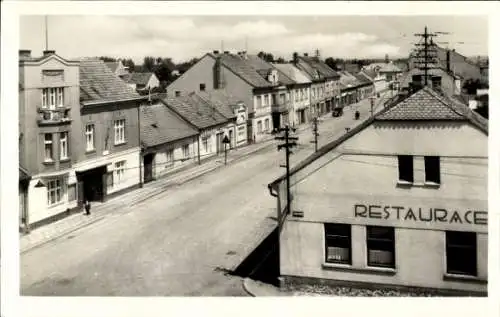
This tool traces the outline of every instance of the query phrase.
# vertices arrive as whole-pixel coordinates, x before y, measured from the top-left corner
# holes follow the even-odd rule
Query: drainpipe
[[[200,135],[198,135],[197,140],[197,144],[198,160],[198,165],[201,165],[200,147]]]
[[[142,168],[143,160],[143,153],[141,141],[141,136],[140,117],[141,105],[139,102],[138,113],[138,130],[139,150],[139,188],[142,188],[143,186]]]

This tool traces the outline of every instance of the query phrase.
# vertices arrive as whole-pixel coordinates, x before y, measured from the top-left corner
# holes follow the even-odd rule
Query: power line
[[[298,145],[295,141],[297,141],[298,137],[290,137],[290,131],[295,132],[295,128],[290,128],[287,124],[284,128],[280,128],[278,132],[284,132],[284,136],[275,137],[276,140],[281,140],[286,142],[277,146],[278,151],[285,147],[286,165],[284,166],[280,165],[280,167],[286,168],[286,172],[287,200],[287,214],[291,213],[291,208],[290,185],[290,155],[293,154],[290,149]]]

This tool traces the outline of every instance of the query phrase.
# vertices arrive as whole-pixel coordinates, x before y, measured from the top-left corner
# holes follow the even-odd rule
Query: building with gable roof
[[[472,111],[465,105],[427,86],[408,95],[393,99],[387,107],[295,166],[290,172],[291,206],[287,205],[286,177],[282,176],[269,184],[270,192],[277,200],[279,230],[280,272],[285,285],[291,283],[316,283],[321,282],[352,287],[390,288],[433,291],[439,294],[487,295],[488,265],[488,201],[487,197],[488,175],[488,121]]]
[[[160,81],[154,73],[150,72],[138,73],[139,72],[134,72],[129,74],[123,75],[122,78],[131,88],[139,92],[146,92],[155,88],[160,87]]]
[[[290,98],[287,89],[287,85],[292,85],[293,81],[270,64],[255,56],[243,52],[235,53],[214,51],[206,54],[195,64],[167,87],[167,94],[172,97],[184,95],[194,92],[212,91],[218,89],[224,89],[242,101],[248,107],[247,138],[251,143],[270,137],[270,133],[281,125],[288,117]]]
[[[312,82],[311,87],[311,104],[313,116],[319,116],[331,111],[340,101],[340,75],[321,60],[318,53],[317,56],[311,57],[306,54],[303,56],[299,56],[298,54],[294,54],[293,62],[295,66],[305,73]]]
[[[379,94],[387,90],[388,88],[388,84],[386,80],[385,75],[383,75],[375,69],[363,68],[360,73],[361,74],[368,78],[373,82],[374,86],[374,90],[375,94]]]
[[[294,110],[289,112],[290,116],[289,121],[292,126],[303,124],[309,122],[311,118],[310,109],[311,102],[310,95],[312,81],[299,69],[292,63],[285,64],[274,64],[272,65],[285,74],[296,83],[289,88],[291,103],[291,108]]]
[[[118,60],[114,62],[105,62],[105,65],[117,76],[121,78],[122,76],[126,76],[131,73],[130,72],[128,67],[124,66],[121,60]]]

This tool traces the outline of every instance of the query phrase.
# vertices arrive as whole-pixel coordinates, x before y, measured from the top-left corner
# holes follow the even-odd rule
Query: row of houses
[[[245,145],[247,141],[246,123],[248,115],[247,106],[236,97],[225,91],[197,92],[178,97],[142,96],[103,62],[96,59],[67,60],[52,51],[45,51],[42,57],[32,57],[30,51],[22,50],[19,57],[19,189],[20,224],[24,230],[53,221],[80,209],[85,199],[95,204],[130,190],[187,164],[200,163],[203,159],[222,152],[225,145],[223,141],[226,136],[229,141],[227,147],[232,148]]]
[[[314,56],[294,54],[292,62],[283,64],[269,63],[244,51],[236,53],[214,51],[204,55],[198,62],[167,87],[167,96],[180,96],[193,93],[224,89],[240,99],[248,106],[247,137],[250,142],[257,142],[267,137],[274,131],[287,124],[293,126],[307,123],[313,118],[330,112],[335,108],[348,105],[389,89],[402,72],[392,64],[375,65],[355,74],[345,71],[339,72],[329,67],[318,55]]]

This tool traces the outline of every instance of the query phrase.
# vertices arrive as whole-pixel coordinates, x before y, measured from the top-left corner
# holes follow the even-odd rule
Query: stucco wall
[[[465,282],[445,281],[443,277],[446,271],[445,244],[445,232],[441,231],[395,228],[395,246],[396,266],[395,275],[384,274],[367,266],[366,230],[364,225],[355,225],[351,227],[352,241],[352,266],[338,266],[337,270],[334,265],[324,264],[324,232],[323,223],[287,221],[282,231],[282,236],[280,246],[280,275],[303,276],[335,280],[398,285],[421,287],[476,291],[486,291],[486,285]],[[478,268],[479,278],[487,279],[487,257],[478,256]],[[487,234],[478,234],[478,253],[487,253]]]
[[[487,220],[488,204],[487,191],[488,177],[487,136],[468,124],[455,124],[426,125],[422,123],[411,126],[386,125],[369,127],[347,141],[334,151],[328,153],[292,176],[292,211],[302,211],[304,215],[300,218],[289,217],[281,237],[281,275],[301,276],[413,286],[485,291],[486,285],[478,283],[444,281],[445,268],[445,230],[478,232],[478,278],[487,279]],[[324,237],[323,224],[328,222],[352,224],[353,268],[366,269],[366,246],[365,225],[395,226],[396,270],[394,275],[355,272],[349,269],[341,271],[322,267],[324,256]],[[398,184],[398,154],[414,154],[414,187],[402,186]],[[439,187],[431,187],[425,184],[425,171],[424,158],[427,154],[440,156],[440,169],[441,183]],[[280,199],[284,203],[284,181],[279,185]]]

